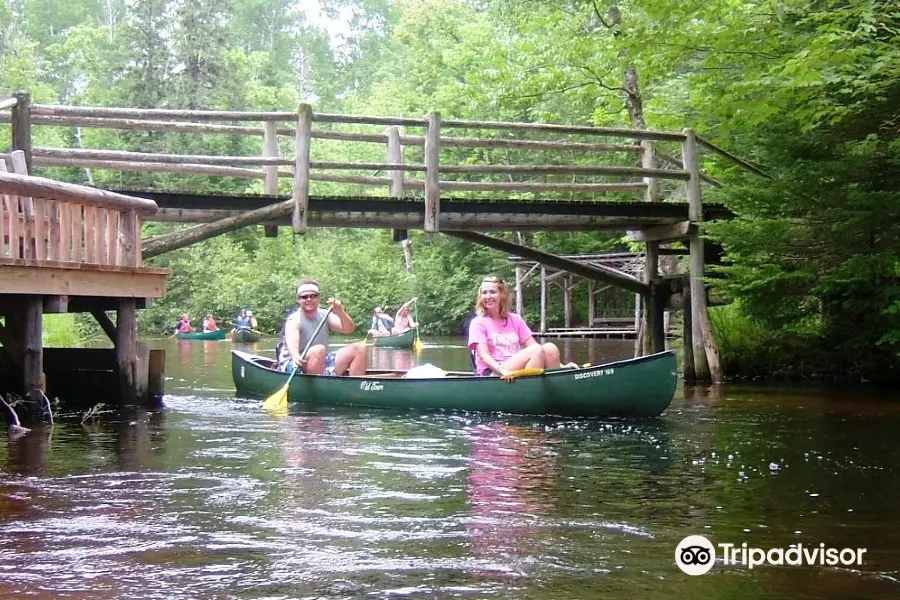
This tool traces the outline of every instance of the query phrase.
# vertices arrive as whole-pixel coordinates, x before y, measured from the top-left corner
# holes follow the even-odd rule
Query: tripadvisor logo
[[[683,539],[676,548],[675,555],[675,561],[679,568],[685,573],[689,575],[702,575],[708,572],[712,567],[715,561],[715,549],[713,545],[706,537],[698,535],[692,535]]]
[[[767,550],[751,547],[746,542],[738,546],[731,543],[721,543],[714,545],[705,536],[692,535],[683,539],[675,549],[675,559],[677,566],[687,575],[702,575],[708,572],[716,561],[716,548],[718,547],[722,564],[726,566],[741,565],[750,569],[762,565],[820,565],[835,566],[839,564],[844,566],[861,565],[863,556],[868,550],[864,548],[839,548],[828,547],[823,543],[811,546],[805,546],[801,543],[791,545],[786,548],[772,548]]]

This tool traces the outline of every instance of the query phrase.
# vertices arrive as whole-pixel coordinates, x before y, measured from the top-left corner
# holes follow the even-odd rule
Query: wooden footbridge
[[[263,224],[267,235],[275,235],[282,224],[301,234],[309,227],[390,227],[401,240],[409,228],[450,235],[642,295],[646,352],[664,349],[663,313],[666,307],[684,307],[685,378],[721,381],[717,350],[710,334],[704,284],[702,222],[728,213],[702,203],[701,184],[720,185],[701,171],[698,152],[702,147],[757,173],[756,168],[687,130],[676,132],[527,123],[445,120],[435,111],[423,118],[356,116],[316,113],[306,104],[296,112],[262,112],[153,110],[32,104],[26,92],[0,101],[0,120],[11,123],[11,152],[0,154],[0,166],[9,161],[21,175],[0,175],[4,227],[0,252],[0,312],[6,323],[0,330],[4,357],[23,368],[20,389],[29,390],[45,370],[39,345],[40,315],[51,310],[90,311],[115,341],[120,381],[124,363],[137,364],[132,311],[148,299],[163,295],[165,274],[143,266],[141,260],[248,225]],[[195,155],[38,146],[33,129],[116,130],[202,136],[202,140],[251,137],[259,141],[256,156]],[[619,230],[646,244],[644,272],[639,277],[515,244],[484,232],[549,230]],[[149,185],[142,190],[122,190],[114,172],[164,173],[190,176],[194,188],[197,176],[246,179],[256,192],[238,195],[173,191]],[[691,259],[688,273],[661,277],[659,257],[669,242],[684,242]],[[23,174],[53,167],[83,168],[89,188],[45,181]],[[193,223],[193,227],[138,242],[141,219]],[[116,326],[102,311],[117,310]],[[335,161],[333,157],[358,156],[357,162]],[[94,170],[107,174],[94,180]]]

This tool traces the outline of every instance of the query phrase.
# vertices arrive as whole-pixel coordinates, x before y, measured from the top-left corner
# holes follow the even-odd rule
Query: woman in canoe
[[[203,326],[203,331],[206,332],[216,331],[219,329],[216,322],[211,313],[207,313],[202,322]]]
[[[391,330],[391,335],[399,335],[417,326],[416,322],[409,316],[409,308],[418,298],[414,298],[403,304],[398,310],[396,314],[393,326]]]
[[[190,319],[187,314],[183,314],[180,319],[179,323],[176,330],[176,333],[190,333],[196,330],[190,323]]]
[[[510,311],[510,295],[508,286],[500,277],[488,276],[481,281],[476,300],[476,316],[469,325],[468,347],[473,351],[476,374],[486,376],[502,376],[514,371],[526,368],[538,368],[551,369],[561,367],[559,347],[552,343],[540,344],[536,342],[530,329],[521,317]],[[566,366],[578,366],[571,362]]]

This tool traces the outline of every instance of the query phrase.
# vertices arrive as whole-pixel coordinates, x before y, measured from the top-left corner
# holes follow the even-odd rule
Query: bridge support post
[[[434,111],[428,114],[425,138],[425,200],[424,231],[428,233],[435,233],[439,231],[440,202],[439,171],[440,139],[440,129],[441,117],[439,112]]]
[[[267,158],[275,158],[279,157],[279,148],[276,123],[273,121],[265,121],[263,124],[263,156]],[[278,195],[278,165],[268,165],[264,167],[265,178],[263,185],[263,194],[275,196]],[[264,237],[277,237],[278,229],[277,225],[264,225]]]
[[[523,287],[524,283],[523,278],[523,267],[517,263],[515,267],[515,291],[516,313],[521,316],[524,314],[524,298]]]
[[[547,319],[546,321],[547,303],[548,285],[546,271],[546,267],[542,264],[540,272],[540,295],[541,293],[540,302],[540,333],[543,334],[547,332]]]
[[[310,156],[311,130],[313,115],[311,106],[307,104],[300,104],[298,111],[298,119],[295,140],[295,158],[293,186],[293,195],[294,207],[291,220],[293,231],[297,233],[305,233],[307,229],[310,177]]]
[[[136,302],[134,298],[121,298],[117,312],[116,334],[115,347],[117,368],[121,399],[124,404],[134,404],[137,400],[137,388],[138,384]]]
[[[691,296],[691,291],[689,286],[683,288],[682,295],[683,331],[682,335],[683,349],[683,381],[686,383],[693,383],[696,379],[696,373],[694,356]]]
[[[660,333],[663,324],[660,317],[662,313],[659,307],[659,300],[656,285],[659,279],[659,241],[647,240],[646,248],[643,278],[650,288],[651,292],[642,296],[642,317],[639,336],[640,345],[637,349],[642,356],[665,350],[665,332]],[[655,148],[651,140],[641,140],[641,146],[642,168],[657,169],[657,164]],[[651,203],[660,201],[659,182],[655,177],[644,177],[643,180],[646,185],[644,200]]]
[[[721,383],[723,379],[716,344],[711,332],[704,280],[704,242],[698,225],[703,219],[699,166],[696,139],[692,129],[684,129],[685,139],[682,143],[682,154],[683,168],[691,175],[686,184],[689,213],[689,219],[692,225],[690,233],[690,272],[689,276],[691,300],[692,341],[696,379],[704,382]]]
[[[12,147],[13,151],[19,150],[24,153],[25,163],[27,167],[25,174],[32,172],[32,144],[31,121],[31,98],[29,93],[25,92],[18,92],[13,95],[17,101],[16,106],[12,108],[11,115]]]
[[[24,313],[24,323],[22,343],[23,351],[23,373],[24,395],[37,404],[41,402],[39,391],[43,391],[43,361],[42,330],[43,300],[41,296],[29,296],[23,301]]]
[[[387,138],[386,150],[387,152],[387,163],[392,164],[404,164],[403,149],[400,138],[401,131],[399,127],[395,126],[389,126],[385,131]],[[388,174],[390,180],[388,194],[389,198],[397,198],[401,199],[405,196],[404,183],[404,171],[396,170],[390,170]],[[407,246],[408,231],[404,229],[391,229],[392,239],[396,242],[405,243],[404,250],[405,258]],[[410,271],[412,267],[411,260],[411,251],[409,258],[406,258],[406,270]]]

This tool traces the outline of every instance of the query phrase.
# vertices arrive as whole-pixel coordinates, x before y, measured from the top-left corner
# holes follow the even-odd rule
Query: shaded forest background
[[[725,203],[738,218],[709,225],[704,232],[724,247],[724,262],[711,273],[713,283],[732,304],[714,309],[714,324],[727,376],[823,377],[858,380],[897,380],[900,361],[900,197],[900,3],[895,1],[709,0],[702,2],[577,0],[0,0],[0,96],[27,89],[36,103],[159,108],[290,111],[307,101],[318,111],[355,114],[420,116],[438,109],[444,118],[548,122],[677,130],[688,127],[764,167],[775,179],[763,179],[710,159],[704,168],[724,184],[722,190],[705,190],[705,200]],[[407,274],[400,246],[381,230],[315,230],[306,235],[262,238],[261,229],[250,228],[153,259],[152,264],[173,268],[168,296],[141,314],[141,329],[148,334],[167,332],[178,313],[212,313],[225,322],[242,307],[252,307],[264,329],[276,330],[293,299],[292,289],[301,277],[318,278],[327,292],[342,296],[363,328],[374,305],[393,307],[416,295],[425,334],[458,334],[482,273],[512,274],[505,255],[442,236],[411,232],[415,270]],[[260,140],[40,128],[34,144],[171,153],[261,155]],[[259,184],[228,178],[199,178],[93,171],[95,184],[125,188],[155,187],[227,192],[260,191]],[[628,249],[623,237],[600,233],[545,232],[526,235],[525,243],[558,254]],[[40,174],[88,184],[84,169],[45,169]],[[527,289],[528,320],[535,323],[537,289]],[[632,306],[626,294],[606,299],[609,309]],[[171,225],[145,224],[145,238],[172,229]],[[576,319],[587,317],[584,292],[577,296]],[[561,322],[562,302],[554,302],[551,320]],[[0,127],[0,147],[9,147],[9,131]]]

